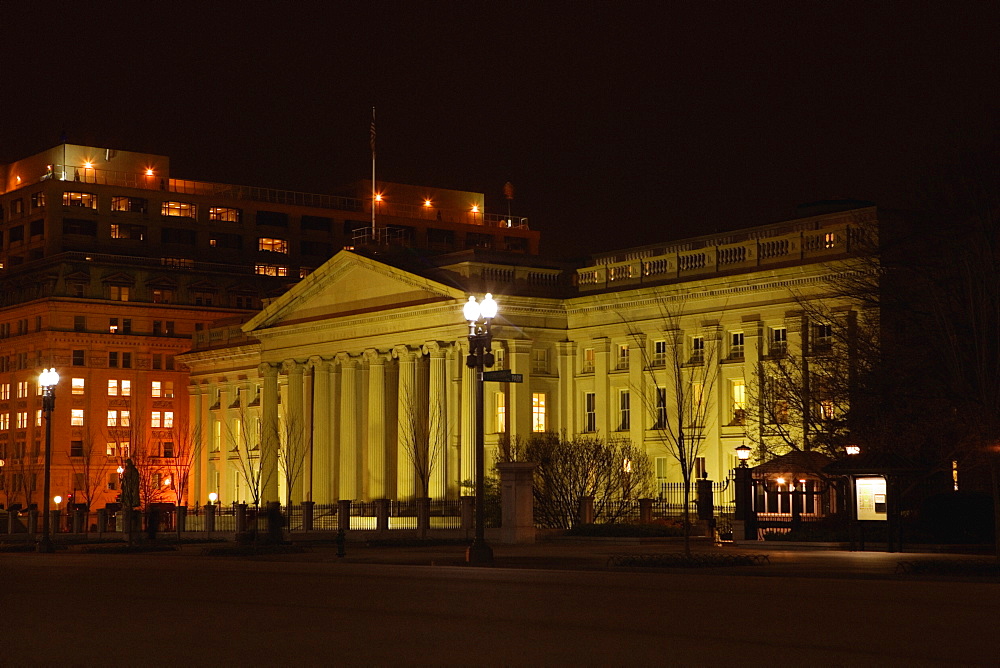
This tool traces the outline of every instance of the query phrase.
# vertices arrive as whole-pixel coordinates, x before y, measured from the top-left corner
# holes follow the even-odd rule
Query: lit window
[[[11,387],[10,383],[0,384],[0,399],[5,401],[10,399],[10,395]]]
[[[109,298],[114,301],[121,301],[125,302],[129,301],[129,286],[113,285],[109,285]]]
[[[222,424],[219,420],[212,423],[212,432],[211,449],[214,453],[220,451],[221,447],[221,438]]]
[[[836,234],[831,232],[824,235],[824,248],[829,249],[833,249],[836,245]]]
[[[163,414],[163,428],[173,428],[173,424],[174,414],[172,411],[165,411]]]
[[[161,428],[162,422],[162,413],[159,411],[153,411],[152,414],[151,428]]]
[[[146,213],[148,209],[148,201],[142,198],[123,196],[113,196],[111,206],[112,211],[140,213]]]
[[[543,393],[532,393],[532,432],[542,432],[546,431],[546,395]]]
[[[287,254],[288,252],[288,245],[286,240],[277,238],[258,238],[258,249],[261,251],[266,251]]]
[[[731,381],[732,415],[731,425],[743,425],[746,417],[746,387],[744,381],[742,379]]]
[[[97,196],[91,193],[79,192],[63,192],[63,206],[69,206],[80,207],[93,209],[97,209]]]
[[[17,398],[24,398],[28,396],[28,385],[27,381],[19,381],[17,384]]]
[[[151,294],[153,303],[172,303],[174,291],[170,289],[152,289]]]
[[[506,431],[506,395],[502,392],[498,392],[495,394],[496,400],[496,427],[495,431],[498,433],[502,433]]]
[[[584,403],[585,407],[585,417],[584,432],[595,432],[597,428],[596,401],[596,394],[592,392],[585,393],[585,399]]]
[[[629,348],[628,344],[620,344],[618,347],[617,370],[623,370],[628,369],[629,359]]]
[[[593,348],[587,348],[584,350],[583,371],[585,373],[590,373],[594,371],[594,367],[595,357]]]
[[[255,264],[255,273],[259,275],[282,277],[288,276],[288,267],[280,265],[260,264]]]
[[[209,207],[209,220],[227,222],[240,222],[241,214],[241,210],[236,208],[220,207]]]
[[[72,388],[71,393],[74,395],[83,395],[85,392],[85,378],[72,378],[71,383]]]
[[[10,413],[0,413],[0,430],[9,430],[10,426]]]
[[[161,381],[152,381],[151,388],[151,397],[161,397],[162,385]]]
[[[24,412],[17,412],[16,417],[16,429],[23,429],[27,428],[28,418],[28,414],[25,410]]]
[[[689,384],[690,406],[690,410],[689,423],[693,426],[698,426],[703,424],[706,414],[706,409],[704,403],[704,385],[700,382],[694,381]]]
[[[161,208],[161,216],[187,217],[194,218],[197,216],[197,205],[193,203],[173,201],[163,201]]]
[[[71,426],[84,426],[84,409],[71,409]]]

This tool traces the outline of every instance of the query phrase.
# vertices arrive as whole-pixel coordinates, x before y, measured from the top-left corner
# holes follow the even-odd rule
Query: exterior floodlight
[[[845,447],[847,455],[853,455],[851,456],[860,454],[860,447],[856,445],[849,445]]]

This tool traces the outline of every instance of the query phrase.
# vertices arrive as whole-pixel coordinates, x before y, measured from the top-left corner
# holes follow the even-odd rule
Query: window
[[[546,431],[546,395],[543,393],[532,393],[532,432],[542,432]]]
[[[194,303],[198,306],[212,306],[214,299],[214,293],[210,292],[193,292]]]
[[[152,413],[151,428],[162,428],[162,413],[159,411],[154,411]]]
[[[83,395],[85,392],[85,378],[75,378],[75,377],[71,379],[71,393],[74,395]]]
[[[163,414],[163,428],[173,428],[174,424],[174,415],[173,411],[165,411]]]
[[[163,368],[162,362],[162,358],[163,358],[162,354],[152,354],[152,369],[159,370]]]
[[[0,400],[6,401],[10,399],[10,393],[11,387],[10,383],[0,384]]]
[[[495,393],[496,417],[496,427],[495,431],[498,433],[502,433],[506,431],[506,395],[502,392]]]
[[[97,209],[97,197],[95,194],[82,192],[63,192],[63,205],[66,206],[80,207],[92,209]]]
[[[744,334],[741,330],[740,332],[732,332],[730,336],[730,357],[735,358],[742,358],[744,355]]]
[[[301,229],[308,230],[314,230],[318,231],[329,232],[331,228],[332,221],[329,217],[325,217],[306,215],[301,215],[300,225]],[[430,237],[431,230],[427,230]]]
[[[287,254],[288,252],[288,245],[287,240],[276,238],[258,238],[258,250],[272,252]]]
[[[84,409],[71,409],[71,426],[84,426]]]
[[[592,373],[594,370],[594,363],[595,357],[593,348],[584,348],[583,369],[583,373]]]
[[[153,303],[170,303],[173,301],[174,293],[173,289],[159,288],[153,288],[151,294]]]
[[[596,401],[596,394],[592,392],[587,392],[584,396],[585,417],[584,426],[584,432],[595,432],[597,428]]]
[[[30,223],[29,231],[30,237],[39,237],[44,235],[44,220],[35,220]]]
[[[667,359],[667,344],[666,340],[658,340],[654,342],[652,365],[655,367],[662,367],[666,365]]]
[[[72,366],[85,366],[85,350],[72,350]]]
[[[197,218],[197,205],[193,203],[174,201],[164,201],[161,206],[161,215],[165,216]]]
[[[161,241],[166,244],[178,244],[192,246],[196,244],[196,233],[194,230],[165,227],[161,229]]]
[[[151,386],[151,397],[158,398],[162,396],[162,381],[152,381]]]
[[[256,212],[256,225],[263,225],[283,227],[288,227],[288,222],[289,218],[287,213],[260,210]]]
[[[731,425],[744,425],[746,416],[746,387],[743,379],[731,381],[732,416]]]
[[[63,218],[63,233],[66,235],[76,235],[89,236],[93,237],[97,235],[97,221],[72,218]]]
[[[17,398],[25,398],[29,395],[28,381],[18,381],[17,384]]]
[[[110,225],[111,239],[135,240],[140,241],[144,240],[146,231],[146,227],[141,225],[117,224]]]
[[[108,490],[113,491],[117,489],[119,481],[119,477],[116,472],[112,472],[108,474],[107,487]],[[109,444],[110,446],[114,444]],[[111,454],[109,452],[109,457]]]
[[[108,368],[119,368],[119,354],[116,350],[108,353]]]
[[[108,396],[121,396],[126,397],[131,395],[131,380],[108,379]]]
[[[774,410],[773,421],[776,424],[787,424],[789,420],[789,405],[788,400],[780,399],[774,401],[773,412]]]
[[[813,327],[813,334],[812,347],[814,352],[825,352],[831,349],[833,342],[833,329],[831,324],[818,324]]]
[[[829,232],[824,235],[824,249],[833,249],[836,245],[836,234],[832,232]]]
[[[705,350],[705,341],[703,336],[693,336],[691,339],[691,362],[698,363],[704,362]]]
[[[209,242],[210,246],[224,249],[241,250],[242,248],[242,238],[239,234],[223,233],[216,233],[210,238]]]
[[[693,459],[692,466],[692,472],[695,479],[705,478],[707,476],[706,465],[706,458],[703,456],[698,456]]]
[[[28,425],[28,414],[26,411],[16,412],[16,429],[26,429]]]
[[[626,431],[630,429],[630,394],[629,390],[619,390],[619,431]]]
[[[10,413],[0,413],[0,430],[10,430]]]
[[[547,350],[543,348],[541,349],[532,349],[532,372],[537,373],[541,373],[543,374],[548,372],[548,363]]]
[[[174,443],[171,441],[164,441],[163,444],[163,457],[167,458],[171,458],[175,457],[174,448]]]
[[[11,201],[11,214],[23,214],[24,208],[23,203],[23,199],[19,198]]]
[[[617,363],[616,368],[619,370],[623,370],[628,369],[629,355],[629,348],[628,344],[620,344],[618,347]]]
[[[209,220],[213,221],[232,222],[239,223],[241,219],[241,210],[237,208],[219,207],[209,207],[208,212]]]
[[[148,213],[148,200],[143,198],[123,196],[112,196],[111,211],[139,213]]]
[[[32,208],[43,208],[45,205],[45,192],[37,192],[31,194],[31,204]]]
[[[655,402],[654,425],[654,429],[664,429],[667,425],[667,387],[655,387]]]
[[[785,354],[787,350],[787,328],[783,327],[776,327],[771,329],[771,336],[770,340],[769,351],[772,356],[781,356]]]
[[[282,277],[288,276],[288,266],[265,264],[255,264],[255,273],[259,275]]]
[[[74,331],[81,332],[86,332],[86,316],[74,316]]]
[[[119,285],[109,285],[109,299],[113,301],[121,301],[125,302],[129,301],[129,294],[130,290],[129,286]]]
[[[211,452],[219,452],[221,448],[221,438],[222,424],[219,420],[212,423],[212,429]]]
[[[24,239],[24,229],[23,225],[19,225],[11,228],[8,232],[8,241],[11,243],[22,242]]]

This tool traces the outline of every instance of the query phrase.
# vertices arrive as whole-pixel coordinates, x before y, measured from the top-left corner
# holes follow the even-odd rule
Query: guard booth
[[[859,446],[848,446],[848,455],[844,458],[830,463],[824,469],[830,476],[838,476],[846,481],[847,506],[851,522],[850,545],[852,550],[863,550],[874,535],[881,539],[883,533],[887,552],[902,551],[902,531],[899,499],[903,481],[919,470],[904,458],[890,453],[861,453]]]
[[[766,531],[787,532],[800,527],[802,523],[822,519],[836,512],[838,500],[836,487],[831,484],[823,469],[834,461],[822,453],[811,451],[793,451],[751,468],[737,469],[737,484],[743,487],[743,492],[737,491],[738,506],[736,518],[744,520],[744,538],[750,540],[761,539]]]

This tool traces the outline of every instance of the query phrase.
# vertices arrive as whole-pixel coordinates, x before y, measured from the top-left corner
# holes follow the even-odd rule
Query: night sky
[[[577,2],[491,3],[389,2],[147,3],[89,2],[0,2],[0,161],[10,161],[58,144],[64,129],[70,142],[170,155],[173,177],[322,192],[370,175],[368,131],[371,105],[377,106],[378,179],[485,192],[488,211],[504,212],[503,182],[515,184],[514,210],[542,232],[543,253],[575,255],[794,218],[797,203],[836,198],[868,199],[890,208],[916,208],[935,179],[997,144],[1000,4],[984,2],[699,2],[683,3]]]

